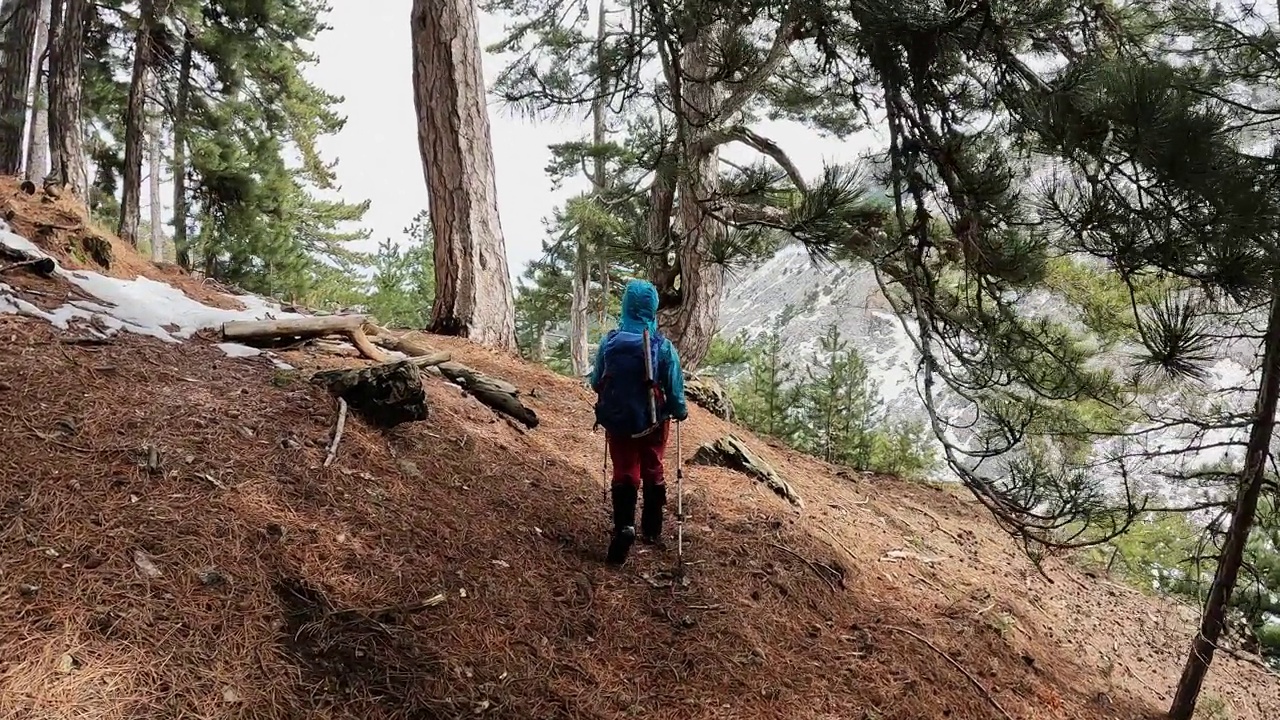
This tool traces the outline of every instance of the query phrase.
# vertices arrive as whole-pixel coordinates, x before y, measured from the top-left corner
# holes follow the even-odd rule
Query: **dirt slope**
[[[543,422],[524,434],[440,378],[427,379],[431,419],[384,434],[350,420],[334,467],[321,467],[336,412],[330,397],[305,381],[308,370],[350,361],[296,351],[285,356],[300,372],[279,371],[266,357],[230,359],[204,338],[176,346],[126,334],[105,345],[83,345],[34,318],[0,317],[0,718],[94,717],[319,718],[714,718],[1034,720],[1150,717],[1165,704],[1195,619],[1173,606],[1056,564],[1041,578],[970,501],[952,492],[889,478],[847,474],[756,439],[695,408],[683,438],[683,455],[725,432],[739,432],[789,479],[807,504],[802,514],[738,473],[688,465],[686,479],[688,586],[669,583],[675,552],[642,552],[621,572],[601,565],[607,530],[600,436],[590,433],[590,395],[576,382],[456,339],[425,338],[469,365],[518,384]],[[1280,717],[1280,681],[1246,663],[1224,658],[1215,663],[1208,694],[1235,719]],[[14,286],[54,303],[66,291],[56,282],[29,278]]]

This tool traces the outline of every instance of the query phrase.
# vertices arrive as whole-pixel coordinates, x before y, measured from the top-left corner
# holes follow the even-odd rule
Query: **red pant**
[[[670,429],[670,421],[665,421],[649,434],[638,438],[616,437],[608,437],[607,441],[609,453],[613,464],[612,484],[629,484],[638,488],[642,485],[664,485],[664,457]]]

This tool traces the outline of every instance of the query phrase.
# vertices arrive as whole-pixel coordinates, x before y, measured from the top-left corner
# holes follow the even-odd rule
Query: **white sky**
[[[306,74],[325,89],[346,98],[341,110],[349,118],[343,132],[321,143],[327,159],[339,159],[337,174],[342,196],[349,201],[372,200],[365,224],[374,231],[370,243],[389,237],[399,241],[403,227],[429,203],[419,155],[413,97],[409,23],[411,0],[335,0],[327,23],[334,28],[322,34],[314,45],[320,62]],[[568,185],[554,193],[544,170],[550,156],[547,145],[587,136],[589,125],[585,122],[537,123],[513,116],[491,98],[490,115],[500,213],[512,277],[517,277],[529,261],[539,256],[544,232],[542,221],[563,200],[582,189]],[[867,146],[863,136],[852,142],[825,139],[795,123],[760,123],[755,129],[779,143],[807,176],[819,174],[824,161],[849,162]],[[502,37],[502,19],[480,16],[481,46],[485,46]],[[501,58],[485,56],[485,79],[490,83],[502,66]],[[753,152],[734,147],[724,154],[731,160],[750,160]]]

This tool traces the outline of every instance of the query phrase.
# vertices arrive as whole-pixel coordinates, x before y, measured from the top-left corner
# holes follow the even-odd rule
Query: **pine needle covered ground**
[[[0,317],[0,718],[95,717],[332,718],[709,718],[1029,720],[1154,717],[1165,704],[1193,628],[1194,612],[1052,561],[1052,583],[1036,573],[974,503],[950,489],[844,472],[755,438],[695,408],[686,429],[682,453],[734,431],[785,476],[806,503],[802,513],[741,474],[697,465],[685,468],[687,586],[671,582],[675,551],[641,552],[621,571],[601,564],[607,533],[600,436],[591,434],[590,393],[572,380],[453,338],[422,338],[468,365],[518,385],[543,422],[524,433],[440,378],[426,377],[431,418],[383,434],[350,417],[334,465],[323,467],[337,410],[328,393],[306,381],[309,370],[362,362],[298,349],[282,355],[297,371],[281,370],[267,357],[230,358],[204,336],[178,345],[124,333],[105,343],[68,342],[83,335],[27,316]],[[1233,718],[1280,718],[1280,680],[1245,662],[1223,656],[1215,663],[1207,696]],[[76,299],[66,282],[11,275],[0,280],[41,308]],[[108,271],[134,274],[135,256]]]

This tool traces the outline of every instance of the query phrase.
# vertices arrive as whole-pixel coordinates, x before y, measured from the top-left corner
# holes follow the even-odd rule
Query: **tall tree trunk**
[[[592,257],[593,251],[600,258],[604,257],[604,241],[593,242],[589,236],[579,232],[575,257],[575,269],[572,285],[570,316],[570,350],[572,369],[575,376],[581,377],[587,374],[589,363],[589,297]],[[592,105],[593,129],[592,144],[598,148],[606,141],[607,128],[605,116],[607,97],[606,57],[605,38],[607,27],[606,3],[602,0],[598,7],[598,26],[596,43],[598,87]],[[590,178],[598,199],[607,187],[607,164],[605,158],[597,152],[594,163],[594,170]]]
[[[607,325],[608,315],[608,308],[611,286],[611,266],[607,252],[602,252],[597,259],[598,263],[598,273],[601,289],[599,301],[600,305],[599,320],[599,324],[602,328]]]
[[[589,253],[588,241],[579,237],[575,251],[574,272],[571,284],[570,327],[569,337],[571,366],[574,376],[579,377],[586,375],[589,362],[588,353],[588,310],[591,261]]]
[[[87,16],[91,8],[89,0],[54,0],[51,17],[50,44],[53,49],[50,55],[50,99],[48,115],[51,150],[51,169],[49,181],[61,185],[82,200],[88,200],[89,180],[85,155],[81,109],[82,95],[82,59],[84,55],[84,35]]]
[[[28,91],[39,15],[38,0],[8,0],[0,11],[0,19],[8,19],[0,38],[3,42],[3,64],[0,68],[0,175],[18,175],[23,163],[23,141],[25,135]]]
[[[35,41],[33,68],[29,101],[32,112],[31,121],[28,127],[27,154],[24,170],[26,179],[35,183],[42,181],[49,172],[48,91],[48,77],[49,31],[52,0],[39,0],[40,12]]]
[[[193,55],[193,36],[189,31],[185,34],[179,64],[173,125],[172,173],[173,177],[173,238],[175,262],[185,269],[190,270],[192,266],[188,241],[188,206],[186,194],[186,150]]]
[[[1256,517],[1259,500],[1265,480],[1280,390],[1280,275],[1273,279],[1270,314],[1264,340],[1262,374],[1242,473],[1239,480],[1235,507],[1212,584],[1205,604],[1200,628],[1194,640],[1169,713],[1170,720],[1192,720],[1203,683],[1225,625],[1226,612],[1242,566],[1245,549]]]
[[[160,108],[158,102],[153,101],[149,103],[150,109],[148,120],[149,195],[151,260],[158,264],[164,261],[163,204],[161,192],[162,145],[161,140],[162,129]],[[149,73],[148,94],[154,97],[158,92],[158,81],[156,75],[153,71]]]
[[[436,292],[430,330],[442,334],[464,336],[482,344],[515,350],[514,299],[497,205],[492,149],[475,9],[472,0],[414,0],[411,16],[414,91],[420,149],[428,191],[435,248]]]
[[[124,138],[124,163],[119,236],[136,247],[140,215],[141,183],[147,86],[154,55],[152,34],[158,29],[159,20],[167,11],[167,0],[140,0],[140,16],[135,38],[132,74],[126,104]]]
[[[719,194],[719,144],[703,142],[703,137],[712,124],[720,120],[719,94],[715,82],[698,80],[710,76],[710,57],[715,39],[713,27],[705,27],[683,50],[680,65],[684,77],[680,123],[683,127],[681,142],[685,166],[677,175],[676,192],[679,198],[678,219],[681,237],[678,255],[680,304],[659,314],[664,330],[679,349],[683,370],[694,371],[708,352],[717,327],[723,283],[722,269],[712,262],[712,249],[724,237],[725,226],[708,211],[707,204],[715,201]]]

